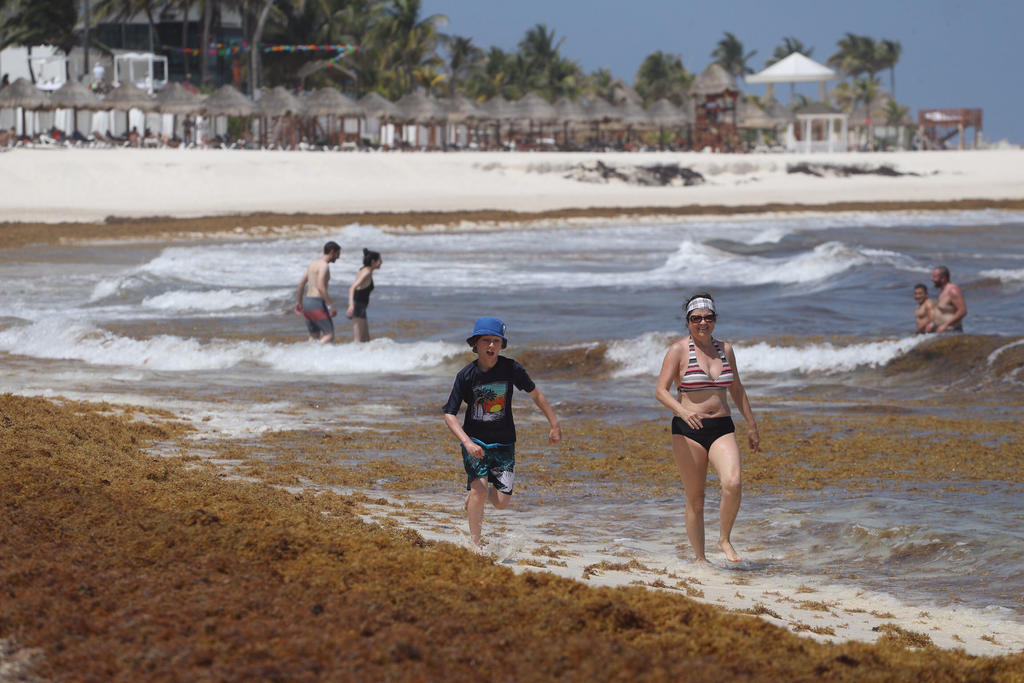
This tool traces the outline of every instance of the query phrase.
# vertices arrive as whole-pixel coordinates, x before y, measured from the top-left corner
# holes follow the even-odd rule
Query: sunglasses
[[[695,315],[687,317],[690,323],[701,323],[699,322],[712,323],[716,321],[716,315],[713,314],[709,315]]]

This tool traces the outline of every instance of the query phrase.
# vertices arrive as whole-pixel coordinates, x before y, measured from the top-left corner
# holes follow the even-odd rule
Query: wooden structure
[[[940,109],[918,110],[918,131],[922,149],[946,149],[946,142],[958,135],[958,148],[962,150],[966,148],[966,134],[967,128],[974,128],[972,146],[976,148],[981,135],[982,123],[982,109],[956,108],[952,109]]]
[[[734,78],[717,63],[712,63],[697,77],[690,92],[694,103],[694,119],[692,148],[698,150],[708,148],[716,152],[737,150],[741,147],[737,127],[736,115],[740,91]]]

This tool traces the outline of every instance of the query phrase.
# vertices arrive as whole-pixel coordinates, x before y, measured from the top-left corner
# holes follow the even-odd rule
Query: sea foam
[[[255,364],[279,372],[317,375],[390,373],[415,374],[427,372],[451,359],[464,354],[464,346],[438,341],[402,343],[385,338],[362,344],[315,345],[306,341],[287,344],[273,344],[261,341],[215,340],[207,342],[171,335],[161,335],[140,339],[123,336],[86,324],[47,320],[0,331],[0,350],[26,357],[83,361],[87,364],[164,371],[199,371],[224,370],[243,364]]]

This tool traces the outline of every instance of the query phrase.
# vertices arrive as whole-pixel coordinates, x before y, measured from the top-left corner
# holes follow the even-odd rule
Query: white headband
[[[715,313],[715,309],[713,301],[707,298],[696,298],[689,303],[686,308],[686,314],[688,314],[692,311],[698,309],[705,309],[709,310],[713,313]]]

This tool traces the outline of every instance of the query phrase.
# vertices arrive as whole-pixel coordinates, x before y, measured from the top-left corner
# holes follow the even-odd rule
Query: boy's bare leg
[[[486,480],[482,478],[477,478],[471,483],[465,506],[469,524],[471,549],[478,553],[481,553],[480,542],[484,508],[491,490]]]

